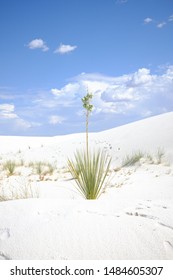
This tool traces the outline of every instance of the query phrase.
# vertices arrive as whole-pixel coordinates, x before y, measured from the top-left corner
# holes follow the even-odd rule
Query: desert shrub
[[[158,148],[156,154],[156,162],[157,164],[161,164],[164,156],[165,156],[165,152],[163,148],[159,147]]]
[[[154,162],[153,156],[149,153],[146,154],[146,158],[149,162],[149,163],[153,164]]]
[[[144,153],[140,151],[137,151],[133,153],[130,155],[126,155],[122,161],[122,165],[123,167],[128,166],[132,166],[139,162],[141,158],[142,158],[151,164],[161,164],[163,160],[164,155],[165,157],[165,152],[163,148],[159,147],[157,150],[156,154],[153,156],[149,153]]]
[[[130,155],[126,155],[122,161],[122,165],[123,167],[128,166],[132,166],[136,164],[136,163],[140,161],[140,159],[144,157],[144,154],[140,151],[136,151],[138,152],[135,152]]]
[[[24,159],[20,159],[19,163],[17,164],[20,166],[24,166],[25,162],[24,163]]]
[[[16,162],[12,160],[7,160],[7,161],[3,163],[3,169],[6,170],[7,170],[8,174],[9,176],[10,174],[10,176],[14,174],[16,166]]]
[[[35,166],[36,172],[36,173],[40,175],[44,173],[47,173],[52,174],[54,172],[55,168],[56,167],[52,164],[48,162],[43,162],[40,161],[36,162],[34,166]]]
[[[53,173],[55,169],[55,165],[50,164],[52,163],[47,163],[47,167],[48,171],[49,174],[53,174]]]
[[[32,164],[31,165],[31,166],[39,176],[40,180],[43,180],[45,175],[49,174],[52,175],[55,169],[55,166],[48,162],[45,162],[39,161],[37,162],[36,162]]]
[[[84,198],[89,199],[96,199],[100,196],[104,189],[103,190],[104,183],[106,183],[106,178],[108,174],[111,161],[111,160],[107,154],[103,151],[98,150],[91,153],[92,152],[84,151],[77,151],[74,156],[74,160],[68,160],[68,167],[71,174],[74,179],[75,179],[77,186],[78,189]],[[106,188],[106,184],[105,185]]]
[[[35,163],[35,169],[37,174],[40,175],[43,173],[44,169],[44,163],[40,161],[39,161]]]

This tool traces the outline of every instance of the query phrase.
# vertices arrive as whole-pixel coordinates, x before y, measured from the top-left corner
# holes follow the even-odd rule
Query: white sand
[[[29,181],[32,187],[39,191],[39,198],[13,200],[0,202],[0,259],[26,260],[31,259],[45,260],[52,259],[62,260],[123,259],[173,259],[173,114],[172,112],[99,133],[90,133],[90,146],[104,148],[113,158],[111,167],[112,173],[108,187],[98,200],[86,200],[82,198],[75,187],[75,183],[67,172],[66,165],[67,157],[72,157],[75,149],[85,146],[85,134],[76,134],[64,136],[48,137],[14,137],[0,136],[0,160],[1,166],[8,159],[14,159],[19,162],[23,160],[24,166],[18,168],[13,176],[9,177],[1,167],[0,176],[0,184],[7,193],[12,188],[27,185]],[[42,182],[37,174],[32,174],[31,169],[27,164],[31,161],[40,161],[52,162],[56,167],[53,175],[45,175]],[[139,150],[152,155],[152,160],[148,157],[142,158],[137,165],[126,167],[121,167],[123,156]],[[157,153],[159,148],[164,150],[164,155],[159,164]]]

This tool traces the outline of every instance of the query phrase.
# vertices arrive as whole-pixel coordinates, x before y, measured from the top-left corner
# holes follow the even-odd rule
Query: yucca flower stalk
[[[86,153],[88,158],[89,154],[89,150],[88,135],[88,130],[89,120],[89,116],[93,109],[93,105],[90,103],[93,97],[92,93],[89,93],[88,89],[87,91],[87,95],[85,96],[81,99],[83,104],[84,109],[86,109]]]

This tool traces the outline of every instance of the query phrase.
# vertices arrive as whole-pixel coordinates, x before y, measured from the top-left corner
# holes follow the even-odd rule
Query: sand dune
[[[123,259],[173,259],[173,140],[173,112],[165,114],[97,133],[89,133],[90,145],[93,149],[102,148],[112,157],[111,171],[111,179],[105,191],[98,200],[85,200],[79,193],[75,187],[75,183],[67,169],[67,157],[73,157],[74,151],[85,146],[85,133],[51,137],[20,137],[0,136],[0,194],[10,198],[15,195],[15,190],[30,186],[38,198],[10,200],[0,202],[0,259],[26,260],[31,259],[45,260],[52,259],[62,260]],[[48,169],[48,163],[54,166],[54,173],[47,172],[41,177],[33,168],[34,162],[43,161]],[[141,152],[142,155],[138,162],[128,166],[123,166],[126,156]],[[3,167],[6,160],[15,160],[17,165],[14,173],[11,177]]]

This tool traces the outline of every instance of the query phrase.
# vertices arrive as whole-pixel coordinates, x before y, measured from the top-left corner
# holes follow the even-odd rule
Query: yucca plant
[[[106,154],[104,150],[99,150],[91,152],[89,149],[88,130],[89,116],[93,108],[91,102],[93,95],[88,91],[86,97],[85,95],[82,99],[83,106],[86,111],[86,150],[82,151],[77,151],[74,156],[74,160],[68,159],[68,168],[72,176],[75,180],[77,184],[78,189],[83,196],[87,199],[95,199],[99,197],[103,191],[106,182],[106,178],[108,174],[111,161],[111,158]]]
[[[68,160],[68,166],[69,170],[76,182],[78,187],[78,189],[84,198],[89,199],[95,199],[99,197],[103,191],[104,189],[104,184],[106,180],[106,178],[108,174],[111,161],[111,158],[103,151],[100,150],[96,151],[87,153],[86,151],[77,151],[74,156],[74,160]]]

